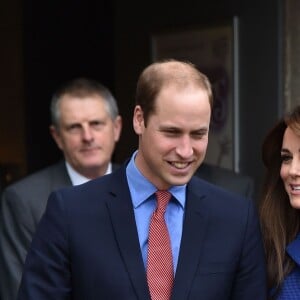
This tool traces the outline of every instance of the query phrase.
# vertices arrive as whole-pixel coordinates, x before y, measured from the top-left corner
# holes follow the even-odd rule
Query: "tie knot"
[[[171,193],[169,191],[165,190],[159,190],[154,194],[156,194],[157,204],[157,210],[162,213],[165,213],[166,209],[167,206],[171,198]]]

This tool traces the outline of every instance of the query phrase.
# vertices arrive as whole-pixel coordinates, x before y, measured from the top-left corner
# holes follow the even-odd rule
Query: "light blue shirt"
[[[136,166],[134,160],[137,152],[135,152],[126,168],[126,174],[132,199],[139,241],[145,267],[146,269],[147,263],[148,235],[151,216],[156,207],[156,199],[154,194],[157,190],[157,188],[143,176]],[[167,207],[165,218],[169,233],[171,242],[174,270],[174,274],[175,274],[177,266],[181,240],[183,223],[184,212],[186,197],[186,185],[181,186],[174,186],[169,189],[169,192],[173,195]]]

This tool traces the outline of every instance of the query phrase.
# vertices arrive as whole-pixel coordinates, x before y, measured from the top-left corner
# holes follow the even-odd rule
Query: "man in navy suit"
[[[51,102],[51,112],[52,124],[50,128],[51,133],[57,144],[64,154],[64,160],[34,173],[11,185],[4,190],[1,201],[0,220],[0,298],[7,300],[15,300],[20,282],[26,255],[38,223],[45,210],[48,198],[52,191],[62,187],[81,184],[89,180],[109,173],[117,167],[110,161],[116,144],[119,138],[122,125],[116,101],[110,91],[103,85],[93,80],[84,78],[78,78],[64,84],[54,95]]]
[[[212,103],[211,87],[208,78],[187,62],[170,60],[152,64],[143,71],[138,81],[133,119],[133,127],[139,138],[138,148],[129,161],[113,173],[79,186],[63,189],[52,193],[28,254],[18,296],[19,300],[107,299],[173,300],[261,300],[266,299],[266,277],[264,255],[258,219],[252,201],[236,194],[228,192],[193,175],[203,161],[207,147]],[[151,298],[147,281],[147,262],[149,222],[156,205],[154,193],[158,190],[167,190],[172,196],[165,213],[165,219],[171,244],[171,256],[174,274],[171,297]]]

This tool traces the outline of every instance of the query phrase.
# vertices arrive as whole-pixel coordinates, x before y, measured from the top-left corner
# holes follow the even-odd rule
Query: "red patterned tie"
[[[165,222],[164,215],[168,203],[172,195],[167,191],[156,191],[157,207],[153,214],[150,222],[148,244],[147,278],[150,294],[152,300],[170,300],[174,277],[173,270],[172,253],[170,239],[167,227]]]

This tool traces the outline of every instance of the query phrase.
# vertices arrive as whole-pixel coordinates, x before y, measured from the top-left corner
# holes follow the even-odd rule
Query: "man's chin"
[[[95,170],[100,169],[98,170],[102,169],[105,164],[103,162],[99,162],[99,160],[94,160],[96,159],[92,160],[93,159],[89,160],[86,160],[81,162],[81,169],[90,170]]]
[[[179,186],[184,185],[188,183],[192,176],[191,174],[187,174],[189,175],[182,176],[178,177],[180,176],[172,176],[170,179],[170,185],[175,186]]]

